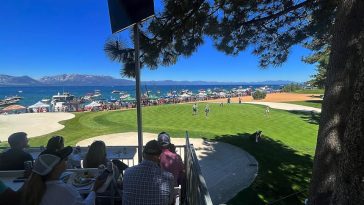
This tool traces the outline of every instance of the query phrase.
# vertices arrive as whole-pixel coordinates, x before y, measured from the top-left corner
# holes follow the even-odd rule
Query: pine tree
[[[363,119],[364,111],[364,48],[364,1],[360,0],[253,0],[163,0],[163,9],[156,17],[141,26],[141,59],[143,66],[154,69],[161,65],[167,66],[176,63],[180,56],[191,56],[204,41],[204,37],[209,37],[213,39],[216,49],[229,55],[236,55],[250,46],[254,48],[252,53],[259,57],[260,66],[265,68],[269,65],[278,66],[287,60],[290,49],[295,44],[311,45],[318,51],[324,49],[325,45],[329,46],[330,50],[327,69],[327,78],[325,86],[325,96],[323,104],[310,191],[309,204],[321,205],[326,204],[338,205],[345,204],[364,204],[364,151],[362,147],[364,143]],[[124,63],[123,73],[133,77],[133,54],[131,48],[123,47],[115,41],[110,41],[105,48],[110,57]],[[326,67],[327,59],[323,59],[322,66]]]

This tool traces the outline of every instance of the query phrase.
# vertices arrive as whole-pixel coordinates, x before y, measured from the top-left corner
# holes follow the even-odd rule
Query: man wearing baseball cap
[[[160,156],[160,165],[162,169],[173,174],[174,178],[174,186],[178,187],[177,186],[182,184],[184,180],[185,171],[184,170],[184,165],[181,158],[177,153],[173,152],[170,148],[172,144],[171,143],[169,134],[165,132],[161,132],[158,136],[158,142],[162,148],[162,152]]]
[[[66,184],[62,181],[60,179],[61,174],[65,171],[67,158],[73,152],[72,147],[68,147],[58,150],[47,149],[40,154],[35,162],[33,172],[25,185],[23,192],[23,202],[28,205],[93,205],[96,197],[95,190],[102,186],[104,181],[96,180],[92,190],[85,200],[83,199],[78,192],[72,185]]]
[[[156,140],[153,140],[148,142],[143,150],[143,161],[139,164],[130,168],[126,169],[123,182],[123,205],[169,205],[173,203],[173,190],[174,192],[173,183],[173,175],[170,173],[162,170],[159,165],[160,162],[159,157],[162,152],[162,150],[159,144]]]

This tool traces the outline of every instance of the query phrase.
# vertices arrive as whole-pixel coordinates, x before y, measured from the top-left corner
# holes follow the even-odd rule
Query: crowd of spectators
[[[0,205],[84,205],[99,204],[104,204],[96,200],[101,187],[105,187],[106,178],[101,174],[96,178],[93,186],[88,195],[80,195],[76,188],[72,185],[64,182],[60,179],[68,166],[67,162],[70,155],[77,150],[65,145],[63,136],[54,136],[50,138],[45,148],[34,161],[31,155],[24,150],[28,145],[27,133],[19,132],[9,136],[8,141],[11,148],[0,154],[0,171],[19,170],[28,170],[27,163],[34,162],[29,174],[24,174],[25,179],[24,184],[19,190],[13,190],[8,187],[0,180]],[[175,188],[185,183],[185,167],[181,158],[175,151],[175,146],[171,143],[170,136],[165,132],[161,132],[156,140],[149,141],[145,146],[143,150],[143,160],[140,164],[130,167],[118,160],[107,160],[106,147],[104,141],[94,141],[89,148],[83,162],[83,168],[96,168],[105,167],[112,164],[112,173],[116,173],[120,183],[118,192],[120,196],[119,204],[128,205],[170,205],[175,204],[178,193]]]

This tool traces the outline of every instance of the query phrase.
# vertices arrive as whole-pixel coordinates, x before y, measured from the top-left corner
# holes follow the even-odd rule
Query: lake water
[[[86,95],[88,93],[93,93],[97,90],[100,90],[103,99],[109,99],[112,97],[118,99],[119,95],[110,93],[115,90],[126,92],[132,96],[135,96],[135,86],[39,86],[31,87],[27,87],[0,87],[0,99],[4,99],[5,97],[14,96],[18,95],[24,98],[18,104],[25,106],[29,106],[45,98],[51,99],[53,95],[56,95],[59,91],[59,93],[68,92],[77,97],[81,97]],[[163,86],[158,85],[150,86],[146,86],[142,85],[142,93],[145,93],[147,90],[151,92],[156,95],[158,91],[160,96],[165,96],[168,92],[175,91],[180,91],[183,89],[187,89],[197,94],[199,89],[209,89],[220,88],[228,90],[240,87],[237,85],[175,85],[171,86],[167,85]],[[242,85],[244,89],[250,87],[255,88],[263,86],[261,85],[247,86]],[[281,86],[269,86],[275,89],[279,89]]]

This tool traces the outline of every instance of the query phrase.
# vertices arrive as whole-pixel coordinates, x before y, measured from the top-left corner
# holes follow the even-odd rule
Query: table
[[[117,159],[121,160],[122,159],[133,159],[137,151],[135,146],[107,146],[106,149],[107,154],[107,158],[110,160]],[[80,153],[76,153],[76,148],[74,148],[74,152],[73,154],[75,159],[78,159],[83,160],[85,157],[87,153],[89,148],[87,147],[79,147]],[[37,159],[38,155],[45,149],[42,147],[32,147],[24,150],[24,151],[28,152],[32,155],[33,159]]]
[[[12,189],[16,191],[20,189],[23,186],[24,182],[14,182],[14,180],[18,178],[23,176],[24,172],[23,170],[17,170],[15,171],[0,171],[0,180],[7,186]],[[72,181],[75,175],[79,173],[89,172],[90,173],[94,176],[96,177],[98,174],[98,169],[92,168],[88,168],[86,169],[68,169],[63,173],[68,173],[72,175],[68,180],[67,183],[68,184],[72,185]],[[85,194],[90,192],[92,187],[92,183],[91,185],[83,187],[75,187],[80,193],[81,194]]]

